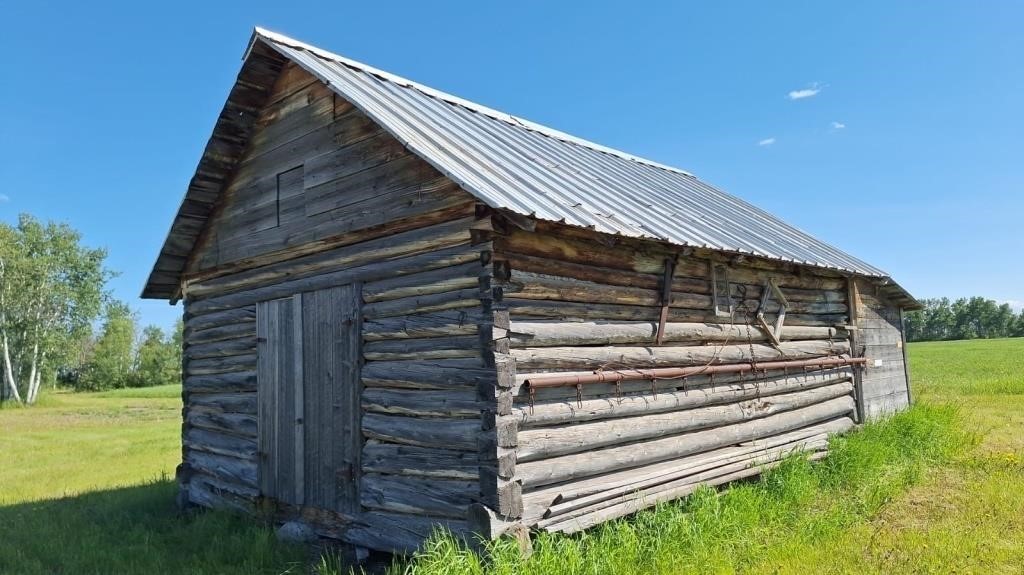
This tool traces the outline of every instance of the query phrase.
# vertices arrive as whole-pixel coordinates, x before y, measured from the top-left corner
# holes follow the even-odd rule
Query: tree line
[[[168,335],[153,325],[139,332],[136,319],[129,306],[112,298],[106,284],[115,274],[105,267],[106,250],[83,246],[80,233],[64,223],[44,222],[24,213],[14,225],[0,222],[0,399],[29,404],[34,403],[44,387],[61,385],[90,390],[169,383],[180,379],[181,325]]]
[[[993,300],[979,297],[957,299],[952,301],[948,298],[940,298],[920,300],[925,309],[905,313],[906,334],[908,341],[922,341],[976,339],[1011,337],[1024,337],[1024,309],[1017,315],[1008,303],[1000,304]]]

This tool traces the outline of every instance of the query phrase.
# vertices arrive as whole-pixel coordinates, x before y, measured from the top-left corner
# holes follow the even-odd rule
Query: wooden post
[[[908,405],[912,404],[911,380],[907,355],[906,323],[905,320],[904,309],[899,307],[901,336],[902,340],[902,352],[903,356]]]
[[[850,352],[852,357],[859,357],[859,325],[859,297],[855,278],[849,277],[847,281],[847,286],[849,317],[849,323],[852,329],[849,329]],[[854,391],[856,406],[856,423],[865,423],[865,404],[863,386],[863,367],[854,367]]]
[[[661,309],[656,337],[656,345],[662,345],[664,337],[665,326],[667,321],[672,295],[672,282],[676,262],[674,258],[665,258],[664,276],[663,278],[661,296]]]

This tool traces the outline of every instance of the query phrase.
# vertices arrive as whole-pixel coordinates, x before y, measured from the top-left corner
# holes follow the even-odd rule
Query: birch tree
[[[63,363],[72,341],[82,336],[99,313],[105,294],[105,284],[110,275],[103,265],[106,255],[105,250],[88,248],[81,245],[81,235],[65,224],[51,222],[44,224],[31,216],[22,214],[16,226],[0,223],[0,355],[3,383],[11,399],[28,405],[36,401],[45,374],[52,376],[55,368]]]

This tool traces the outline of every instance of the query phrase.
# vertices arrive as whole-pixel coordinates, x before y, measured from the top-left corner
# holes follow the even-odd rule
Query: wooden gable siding
[[[873,419],[900,411],[908,406],[910,401],[908,375],[904,352],[905,343],[900,309],[885,298],[867,281],[858,278],[854,291],[857,302],[857,344],[868,361],[861,377],[864,415],[866,419]]]
[[[302,252],[301,245],[312,245],[311,252],[353,232],[379,229],[378,236],[403,228],[403,221],[437,210],[456,209],[471,203],[475,199],[409,151],[366,116],[298,66],[290,62],[285,65],[274,86],[266,106],[259,113],[249,145],[224,190],[215,215],[211,217],[190,258],[186,275],[188,279],[203,278],[219,270],[251,268],[279,255],[281,260]]]

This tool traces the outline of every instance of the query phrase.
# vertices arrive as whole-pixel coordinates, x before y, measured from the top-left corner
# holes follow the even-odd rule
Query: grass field
[[[757,482],[732,487],[719,496],[708,490],[680,503],[667,505],[574,537],[547,536],[537,539],[535,555],[524,561],[507,546],[498,546],[486,571],[477,558],[440,537],[425,554],[392,570],[413,573],[687,573],[710,572],[785,573],[1024,573],[1024,339],[914,344],[909,348],[916,406],[912,411],[834,442],[830,459],[814,467],[794,461]],[[94,394],[50,393],[36,407],[0,409],[0,573],[299,573],[308,571],[306,551],[276,543],[269,529],[220,512],[183,516],[175,510],[171,475],[179,457],[180,388],[172,386]]]

